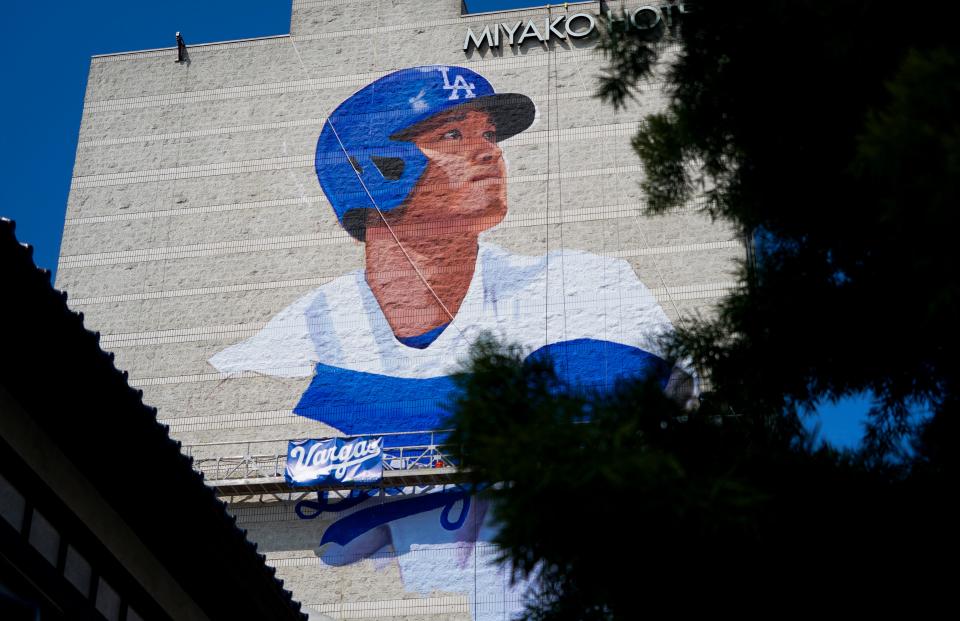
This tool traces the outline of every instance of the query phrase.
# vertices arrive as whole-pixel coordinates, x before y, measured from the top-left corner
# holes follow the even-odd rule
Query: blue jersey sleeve
[[[297,414],[325,423],[349,435],[375,434],[391,431],[426,431],[437,429],[446,415],[443,405],[450,402],[455,386],[451,377],[405,378],[350,370],[317,363],[315,376],[294,410]],[[608,341],[589,339],[577,339],[548,345],[531,353],[528,359],[552,358],[560,379],[572,387],[602,391],[611,390],[621,379],[653,376],[665,386],[671,367],[662,359],[639,348]],[[405,436],[403,443],[428,443],[429,436],[418,439]],[[391,445],[389,435],[385,445]]]
[[[576,388],[597,390],[601,392],[611,391],[619,380],[653,377],[665,388],[671,368],[663,359],[639,348],[614,342],[592,339],[576,339],[547,345],[531,353],[528,359],[552,358],[559,379],[567,385]]]

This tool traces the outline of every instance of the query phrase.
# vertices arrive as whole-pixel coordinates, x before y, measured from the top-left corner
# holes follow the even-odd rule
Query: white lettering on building
[[[450,82],[448,74],[450,67],[443,66],[439,68],[443,75],[444,82],[443,89],[452,91],[448,100],[458,100],[460,90],[465,91],[465,99],[475,98],[474,87],[474,83],[468,83],[464,77],[458,73],[455,78],[453,83]]]
[[[467,53],[472,49],[480,50],[485,43],[488,49],[499,49],[502,41],[506,46],[518,46],[531,39],[546,43],[552,39],[583,38],[593,34],[597,27],[597,16],[587,13],[577,13],[571,15],[547,16],[542,23],[537,17],[511,24],[505,23],[486,25],[479,35],[468,26],[462,49]],[[618,15],[608,11],[606,16],[611,25],[616,25],[630,30],[645,31],[655,29],[665,21],[671,25],[671,9],[677,9],[681,14],[686,12],[684,3],[681,1],[662,6],[646,5],[637,7]],[[538,27],[538,23],[543,24],[543,33]],[[500,36],[501,30],[504,36]]]

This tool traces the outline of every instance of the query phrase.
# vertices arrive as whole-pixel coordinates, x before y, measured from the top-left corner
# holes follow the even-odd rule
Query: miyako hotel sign
[[[553,39],[579,39],[587,37],[594,33],[597,27],[599,14],[580,12],[580,13],[532,18],[525,22],[522,20],[511,23],[488,24],[478,34],[472,27],[468,27],[463,44],[463,51],[468,52],[472,49],[480,50],[485,45],[490,49],[498,49],[502,46],[519,46],[530,39],[545,43]],[[608,10],[607,18],[612,25],[619,25],[627,30],[644,31],[654,30],[664,23],[671,25],[673,13],[671,9],[675,9],[682,13],[686,12],[683,1],[659,5],[644,5],[624,11],[619,16]]]

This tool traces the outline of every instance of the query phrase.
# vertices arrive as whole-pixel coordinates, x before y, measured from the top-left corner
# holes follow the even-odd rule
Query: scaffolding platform
[[[444,437],[448,430],[433,431],[387,434],[369,434],[373,437],[390,437],[395,442],[402,442],[404,436],[423,438],[429,436],[430,443],[383,447],[383,479],[374,483],[337,483],[329,485],[293,486],[285,480],[287,440],[267,440],[244,443],[210,443],[185,446],[184,453],[192,457],[194,469],[203,474],[206,484],[215,490],[219,497],[270,494],[282,494],[315,491],[393,488],[400,488],[464,483],[466,473],[458,451],[453,451],[453,446],[433,443],[434,438]],[[228,447],[242,446],[243,454],[230,453]]]
[[[219,496],[235,496],[333,490],[388,488],[452,484],[463,482],[463,474],[457,467],[443,467],[439,468],[425,468],[419,471],[385,471],[381,482],[354,485],[339,483],[334,485],[316,486],[290,486],[282,475],[276,476],[239,479],[216,479],[207,481],[207,485],[213,488]]]

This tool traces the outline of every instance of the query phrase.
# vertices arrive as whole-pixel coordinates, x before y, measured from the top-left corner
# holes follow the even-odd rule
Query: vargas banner
[[[293,486],[308,486],[343,483],[375,483],[382,480],[382,438],[355,437],[357,438],[338,438],[323,440],[313,440],[289,441],[285,474],[286,481]]]

